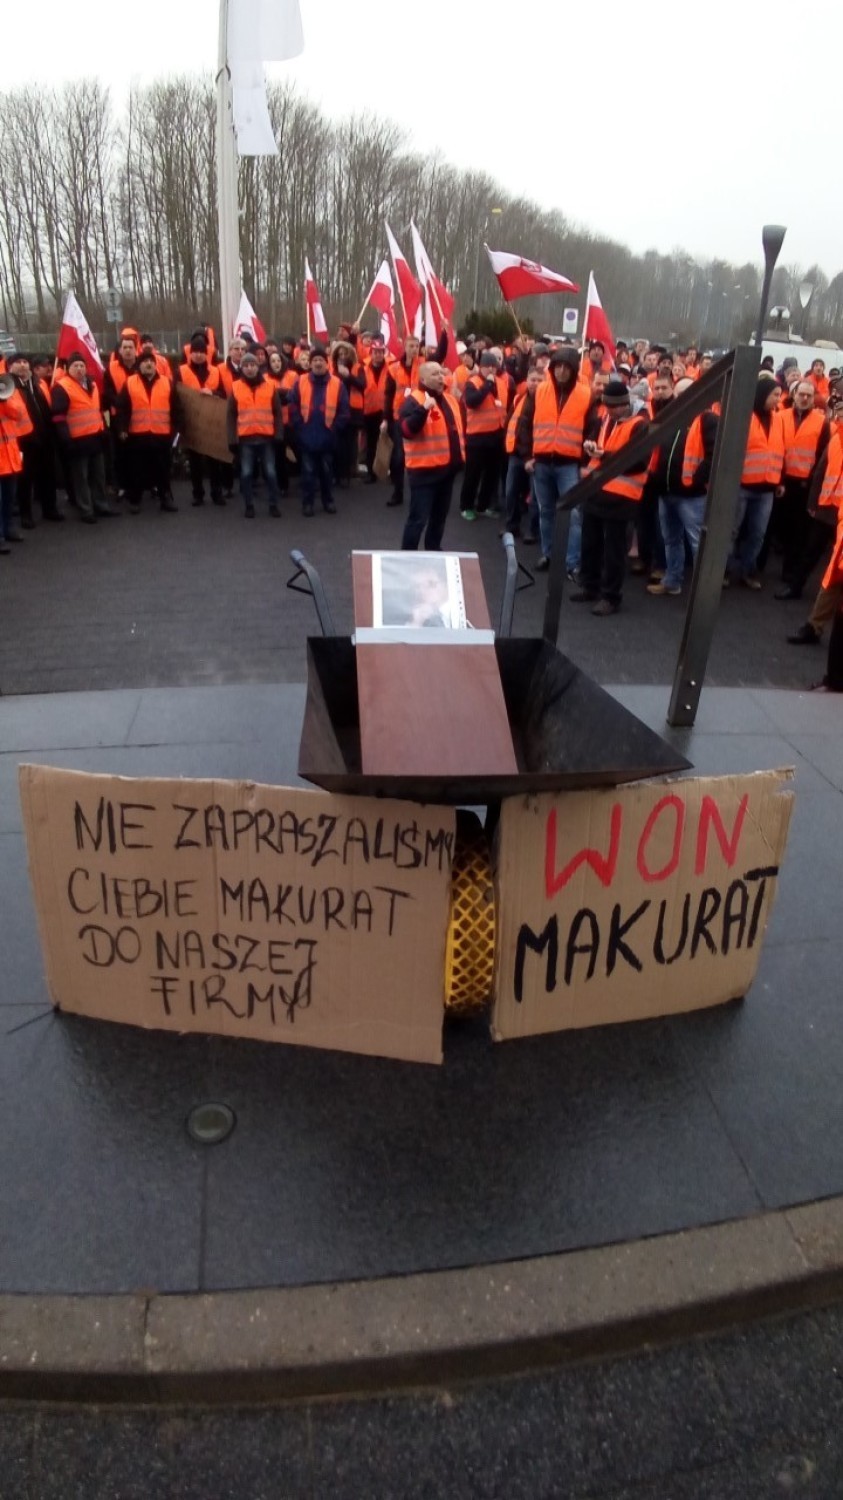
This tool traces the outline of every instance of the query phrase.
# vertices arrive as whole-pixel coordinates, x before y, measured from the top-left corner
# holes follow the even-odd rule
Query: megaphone
[[[16,392],[16,382],[13,376],[7,373],[5,373],[0,376],[0,401],[7,401]]]

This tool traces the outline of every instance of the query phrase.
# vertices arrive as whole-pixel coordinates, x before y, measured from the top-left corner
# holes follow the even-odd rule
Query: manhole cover
[[[204,1103],[194,1108],[190,1113],[186,1122],[187,1133],[198,1144],[208,1145],[220,1143],[228,1137],[236,1123],[236,1116],[229,1106],[219,1103]]]

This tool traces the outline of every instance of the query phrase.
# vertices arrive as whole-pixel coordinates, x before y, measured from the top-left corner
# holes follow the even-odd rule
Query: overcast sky
[[[604,0],[602,5],[571,4],[561,0],[458,0],[426,6],[387,0],[301,0],[306,52],[296,61],[270,67],[269,76],[294,80],[299,91],[336,117],[367,105],[403,126],[409,144],[422,151],[437,148],[458,166],[486,170],[509,192],[527,195],[639,250],[684,248],[699,257],[761,262],[760,231],[764,221],[788,225],[781,263],[820,264],[830,277],[843,267],[843,214],[831,126],[843,22],[833,0],[816,0],[804,7],[791,0],[662,0],[661,5]],[[168,73],[216,70],[218,0],[143,0],[139,8],[89,0],[80,9],[60,0],[15,5],[5,0],[0,55],[0,87],[46,83],[95,74],[110,84],[119,103],[134,80],[145,82]],[[495,247],[530,255],[532,249],[503,217],[495,229]]]

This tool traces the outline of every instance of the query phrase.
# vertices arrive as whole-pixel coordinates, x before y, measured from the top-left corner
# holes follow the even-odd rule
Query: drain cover
[[[220,1143],[228,1137],[236,1123],[236,1117],[232,1109],[225,1104],[209,1102],[195,1107],[190,1113],[186,1122],[187,1133],[198,1144],[208,1145]]]

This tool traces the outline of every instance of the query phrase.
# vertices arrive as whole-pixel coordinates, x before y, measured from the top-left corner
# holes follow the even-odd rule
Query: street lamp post
[[[759,346],[762,342],[774,270],[786,233],[786,227],[779,225],[764,225],[762,232],[762,242],[765,258],[765,268],[755,341]]]
[[[815,289],[814,284],[808,280],[804,280],[799,284],[798,293],[802,311],[802,317],[800,323],[800,335],[804,338],[807,313],[808,308]]]
[[[479,272],[481,252],[491,216],[497,217],[502,215],[503,211],[502,207],[492,207],[487,213],[478,243],[476,256],[473,298],[473,309],[477,311],[477,305],[479,282]]]

